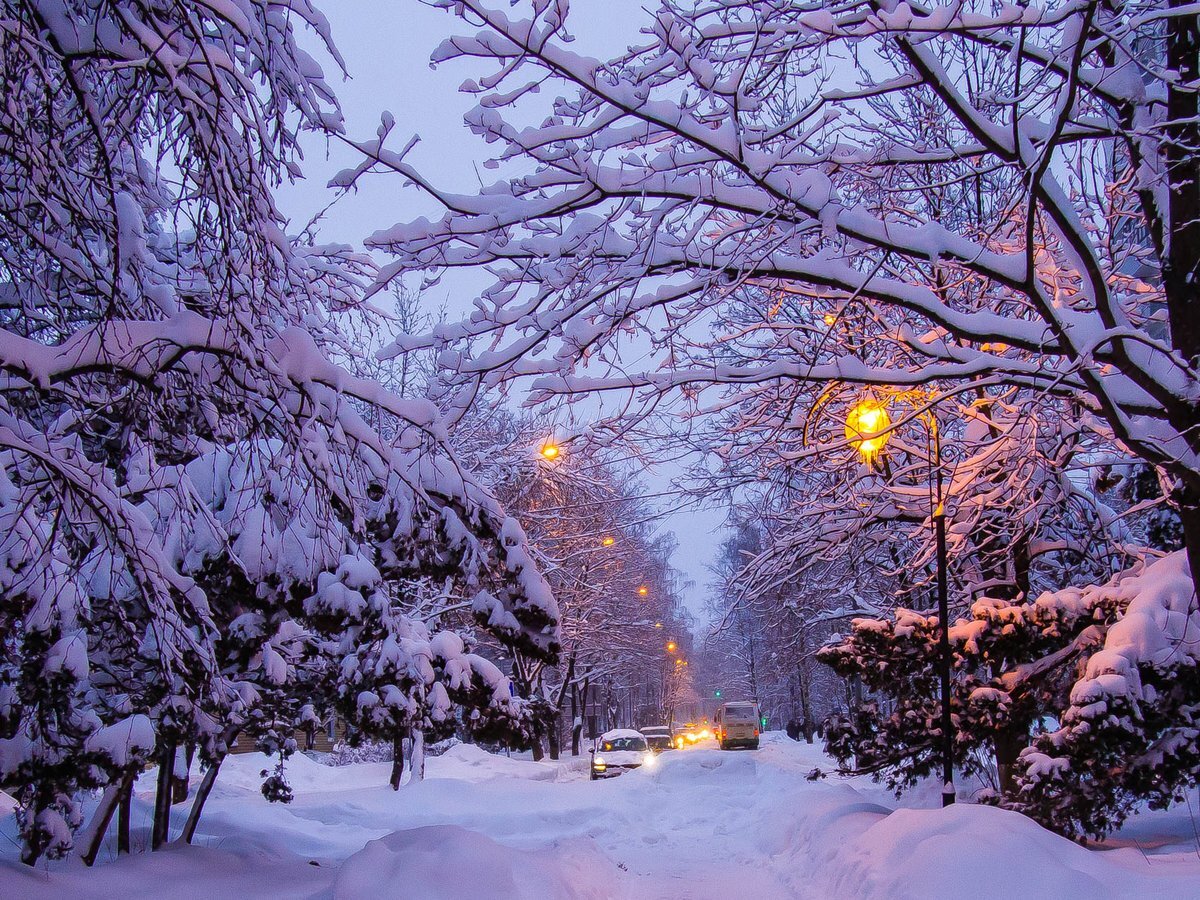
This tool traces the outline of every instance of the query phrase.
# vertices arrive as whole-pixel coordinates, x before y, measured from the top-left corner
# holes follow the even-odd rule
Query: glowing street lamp
[[[687,664],[682,658],[676,658],[675,663],[676,667],[681,667]]]
[[[615,538],[611,536],[605,536],[602,541],[602,546],[607,547],[612,547],[615,543]]]
[[[952,657],[948,634],[949,624],[947,569],[948,563],[940,432],[935,414],[931,410],[920,416],[929,429],[933,452],[929,460],[931,480],[935,481],[936,491],[931,517],[934,528],[936,547],[937,597],[939,624],[939,675],[941,699],[941,751],[943,775],[942,804],[946,806],[953,804],[956,798],[953,776],[953,727],[951,699]],[[861,453],[868,464],[884,449],[890,437],[891,419],[884,404],[871,397],[865,397],[852,407],[847,416],[845,434],[847,441]]]
[[[666,645],[666,650],[670,653],[674,653],[677,648],[676,642],[672,641],[668,641]]]
[[[542,457],[548,461],[552,461],[558,458],[561,453],[561,447],[550,438],[540,447],[539,452]]]
[[[869,463],[885,447],[890,438],[891,419],[884,404],[872,398],[865,398],[853,406],[848,413],[845,428],[845,438]]]
[[[655,622],[653,627],[657,629],[661,629],[663,626],[661,622]]]
[[[638,595],[642,597],[647,597],[649,593],[649,589],[646,585],[641,585],[637,590]]]

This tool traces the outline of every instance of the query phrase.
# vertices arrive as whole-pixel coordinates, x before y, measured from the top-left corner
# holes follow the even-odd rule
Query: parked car
[[[745,747],[758,750],[761,720],[759,708],[756,703],[748,701],[738,701],[724,704],[717,711],[714,718],[714,731],[721,750],[727,750],[736,747]]]
[[[650,750],[656,752],[674,749],[670,729],[666,726],[645,726],[639,729],[646,741]]]
[[[646,739],[640,732],[630,729],[616,729],[602,734],[591,752],[590,778],[593,780],[615,776],[644,765],[654,765],[655,755],[650,750]]]

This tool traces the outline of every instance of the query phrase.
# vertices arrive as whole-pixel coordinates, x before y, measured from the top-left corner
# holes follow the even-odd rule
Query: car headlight
[[[598,755],[593,758],[592,763],[593,767],[597,768],[602,769],[606,768],[606,764],[604,758]]]
[[[643,766],[652,767],[656,764],[657,757],[652,751],[649,751],[644,754],[643,761]]]

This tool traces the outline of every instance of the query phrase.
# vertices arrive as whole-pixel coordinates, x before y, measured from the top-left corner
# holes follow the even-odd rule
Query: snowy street
[[[862,779],[808,781],[804,776],[816,765],[830,767],[820,749],[772,734],[759,752],[726,752],[705,748],[662,754],[656,767],[593,783],[584,776],[586,756],[554,763],[493,756],[465,744],[428,761],[426,781],[393,792],[386,787],[388,763],[328,768],[299,755],[288,762],[296,799],[289,805],[269,804],[260,796],[258,771],[268,763],[259,755],[236,756],[226,762],[194,847],[133,855],[114,864],[108,847],[92,872],[62,864],[30,871],[15,861],[13,817],[4,819],[5,862],[0,870],[0,896],[30,898],[272,897],[401,898],[596,898],[983,897],[1193,897],[1200,871],[1187,813],[1147,814],[1110,842],[1113,849],[1085,850],[1010,812],[963,804],[946,811],[933,808],[933,793],[916,791],[898,812],[886,792]],[[134,840],[144,842],[153,772],[139,783]]]

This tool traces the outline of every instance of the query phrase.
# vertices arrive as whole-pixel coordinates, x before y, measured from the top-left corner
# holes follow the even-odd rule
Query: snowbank
[[[334,886],[334,900],[357,900],[370,897],[379,900],[456,900],[485,896],[491,900],[522,900],[526,898],[570,898],[603,900],[611,895],[608,888],[617,874],[616,865],[588,842],[570,841],[536,850],[521,850],[507,847],[484,835],[452,824],[399,831],[373,842],[345,862]]]
[[[1091,900],[1194,896],[1200,873],[1188,817],[1139,818],[1138,845],[1099,851],[1080,848],[1013,812],[964,804],[945,810],[934,808],[936,796],[918,793],[904,801],[924,808],[898,810],[885,790],[862,779],[805,779],[812,767],[833,770],[820,748],[766,734],[757,753],[698,748],[662,754],[656,766],[595,783],[574,770],[587,756],[557,764],[489,754],[466,744],[428,761],[429,777],[394,792],[386,787],[388,763],[329,767],[299,755],[288,764],[297,796],[291,805],[268,804],[258,791],[258,773],[271,760],[258,754],[235,757],[224,766],[193,845],[114,861],[109,847],[93,872],[71,863],[30,871],[15,861],[12,816],[0,821],[0,897],[233,898],[479,898],[729,898],[866,898],[1017,897]],[[144,846],[152,796],[144,792],[134,799],[135,848]],[[186,808],[177,807],[177,827]]]

